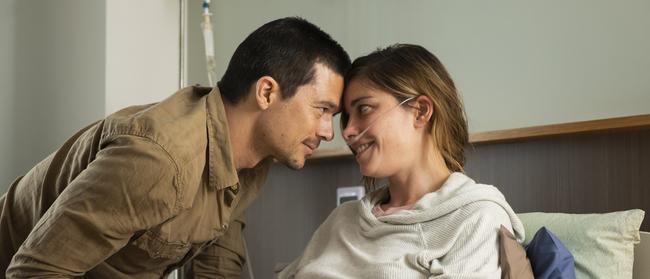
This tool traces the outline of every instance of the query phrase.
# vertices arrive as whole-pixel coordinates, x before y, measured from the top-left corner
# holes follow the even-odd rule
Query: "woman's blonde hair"
[[[383,49],[379,49],[365,56],[357,58],[346,75],[346,86],[353,79],[360,79],[365,81],[373,88],[388,92],[399,101],[416,96],[425,95],[433,102],[433,113],[429,123],[430,131],[434,143],[441,154],[448,169],[455,172],[463,172],[465,161],[464,149],[468,142],[468,132],[467,123],[462,101],[449,74],[437,57],[421,46],[406,44],[396,44]],[[363,180],[367,191],[375,190],[375,178],[364,176]],[[348,117],[347,111],[343,110],[341,117],[341,125],[342,129],[346,128]]]

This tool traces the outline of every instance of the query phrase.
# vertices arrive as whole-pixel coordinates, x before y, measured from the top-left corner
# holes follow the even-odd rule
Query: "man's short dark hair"
[[[222,78],[217,84],[223,97],[230,102],[235,104],[244,99],[251,85],[263,76],[273,77],[278,83],[284,99],[290,98],[295,94],[297,87],[312,82],[315,72],[314,63],[321,63],[343,77],[351,62],[348,55],[342,47],[326,33],[318,27],[302,18],[294,17],[289,17],[272,21],[265,24],[250,34],[236,49]]]

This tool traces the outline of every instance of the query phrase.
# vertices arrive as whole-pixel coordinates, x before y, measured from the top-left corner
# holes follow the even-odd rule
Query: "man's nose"
[[[332,140],[334,136],[332,119],[331,117],[327,120],[325,120],[321,121],[321,124],[317,132],[317,136],[326,141],[330,141]]]

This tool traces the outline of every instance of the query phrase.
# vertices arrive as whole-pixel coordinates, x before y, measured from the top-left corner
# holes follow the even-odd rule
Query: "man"
[[[0,266],[8,278],[67,278],[83,276],[91,278],[158,278],[187,262],[196,277],[214,278],[239,277],[244,257],[242,238],[243,212],[255,197],[264,181],[270,160],[274,159],[294,169],[302,168],[306,159],[318,146],[320,141],[333,139],[332,117],[338,110],[343,87],[343,75],[350,63],[347,53],[328,35],[312,24],[300,18],[284,18],[267,23],[249,35],[237,48],[222,79],[213,90],[192,87],[183,89],[157,104],[127,108],[81,130],[56,151],[11,185],[8,191],[0,200]]]

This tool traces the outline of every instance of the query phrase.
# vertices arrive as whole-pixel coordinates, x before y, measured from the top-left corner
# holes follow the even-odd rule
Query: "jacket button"
[[[228,226],[228,224],[222,224],[222,228],[223,230],[227,230]]]

